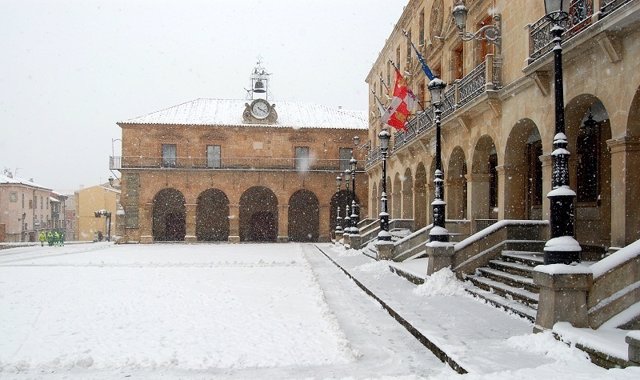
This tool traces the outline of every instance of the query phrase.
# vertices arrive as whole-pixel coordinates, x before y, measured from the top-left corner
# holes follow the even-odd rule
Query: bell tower
[[[277,114],[275,110],[275,104],[271,104],[268,99],[269,97],[269,74],[262,65],[261,60],[258,60],[250,77],[251,83],[251,89],[247,90],[248,96],[252,100],[251,103],[245,103],[245,109],[243,113],[243,119],[245,123],[256,124],[275,124],[277,121]]]

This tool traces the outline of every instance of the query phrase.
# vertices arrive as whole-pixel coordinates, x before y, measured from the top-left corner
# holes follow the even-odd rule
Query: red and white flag
[[[409,116],[417,103],[416,97],[408,87],[405,80],[396,68],[396,79],[392,98],[391,102],[382,118],[383,123],[387,124],[398,130],[407,131],[406,123]]]

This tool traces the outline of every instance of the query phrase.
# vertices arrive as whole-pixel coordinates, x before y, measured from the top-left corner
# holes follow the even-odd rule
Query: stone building
[[[120,190],[107,183],[99,185],[93,186],[81,189],[75,192],[73,196],[74,201],[75,229],[73,234],[76,239],[82,241],[92,241],[97,240],[99,235],[106,239],[108,235],[114,236],[116,233],[116,219],[117,207],[120,197]],[[108,218],[102,216],[96,217],[95,213],[101,210],[105,210],[111,213],[112,217]]]
[[[394,72],[391,60],[399,66],[416,95],[427,109],[412,120],[407,133],[397,132],[392,138],[387,179],[391,218],[411,218],[419,228],[430,223],[434,161],[435,136],[426,78],[403,30],[422,53],[433,72],[447,83],[442,120],[442,144],[447,219],[466,226],[467,231],[475,232],[500,219],[549,219],[549,201],[545,195],[551,190],[551,154],[554,132],[553,56],[550,52],[549,21],[545,18],[543,1],[517,0],[476,0],[463,2],[468,9],[467,33],[477,31],[487,25],[496,25],[502,30],[497,45],[485,39],[463,40],[452,18],[452,8],[458,0],[410,0],[366,78],[372,93],[369,103],[371,112],[378,111],[373,93],[380,95],[393,88]],[[576,238],[584,248],[605,249],[624,246],[640,238],[640,177],[637,172],[640,159],[640,61],[635,58],[640,51],[639,29],[635,17],[640,7],[637,1],[572,1],[569,24],[564,37],[564,92],[567,135],[569,139],[571,186],[576,192]],[[370,179],[368,198],[372,217],[379,213],[381,170],[378,134],[383,126],[378,118],[371,118],[368,137],[373,147],[365,168]]]
[[[125,241],[149,243],[155,241],[327,241],[334,226],[336,209],[348,196],[347,190],[336,191],[335,177],[348,168],[352,153],[359,162],[356,189],[360,199],[365,199],[368,185],[363,174],[364,154],[362,147],[354,148],[354,135],[364,140],[367,132],[365,113],[322,106],[292,102],[271,102],[268,91],[268,76],[259,65],[252,75],[252,100],[198,99],[139,117],[117,123],[122,129],[122,157],[112,157],[110,167],[121,172],[122,197],[125,225]]]
[[[389,149],[386,191],[392,220],[410,219],[416,228],[404,238],[376,246],[378,257],[400,261],[426,260],[427,275],[446,267],[471,283],[466,290],[488,302],[536,322],[533,330],[552,329],[557,321],[569,322],[575,327],[618,328],[618,338],[624,346],[625,330],[640,328],[638,277],[640,270],[640,76],[640,0],[571,0],[562,38],[562,67],[565,135],[556,134],[555,55],[551,36],[552,22],[546,15],[543,0],[410,0],[366,78],[371,91],[369,102],[370,113],[378,110],[377,98],[391,98],[396,64],[425,108],[409,120],[407,132],[393,132]],[[550,239],[550,202],[547,196],[552,189],[552,151],[565,158],[567,152],[553,147],[554,137],[567,142],[570,190],[557,189],[573,200],[576,244],[570,237],[571,249],[583,265],[544,266]],[[441,105],[441,153],[444,176],[445,225],[450,243],[425,244],[430,232],[434,194],[436,128],[427,79],[412,49],[413,42],[436,76],[447,83]],[[378,117],[369,119],[369,141],[371,148],[366,164],[370,216],[379,214],[383,166],[378,134],[384,127]],[[591,358],[609,366],[630,365],[625,355],[614,360],[594,351]],[[454,22],[453,13],[466,16],[466,22]],[[555,225],[571,223],[572,217],[561,217]],[[375,228],[363,235],[365,241],[375,237]],[[555,170],[557,179],[565,174]]]

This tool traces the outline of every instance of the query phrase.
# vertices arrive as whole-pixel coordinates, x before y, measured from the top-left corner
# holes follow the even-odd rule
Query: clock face
[[[254,117],[258,119],[263,119],[270,115],[270,106],[268,102],[267,101],[260,99],[256,99],[251,106],[251,112]]]

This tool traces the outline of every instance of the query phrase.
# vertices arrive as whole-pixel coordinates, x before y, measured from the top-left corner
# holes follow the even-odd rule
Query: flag
[[[399,130],[406,131],[406,122],[411,112],[411,107],[414,107],[417,102],[415,97],[407,85],[399,70],[396,67],[396,80],[394,88],[393,97],[390,104],[382,118],[383,122]]]
[[[428,78],[429,80],[433,80],[435,77],[431,70],[427,64],[423,57],[419,52],[413,43],[413,42],[410,41],[412,47],[417,56],[418,59],[421,64],[422,68],[423,71]]]

